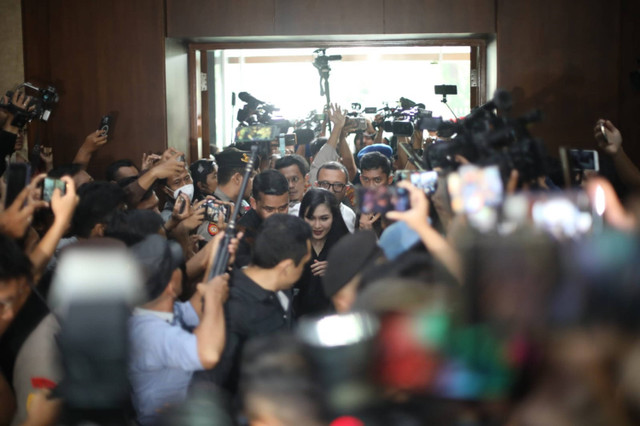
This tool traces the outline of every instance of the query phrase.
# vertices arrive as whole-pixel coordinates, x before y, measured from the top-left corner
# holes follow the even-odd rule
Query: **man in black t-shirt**
[[[248,265],[251,260],[251,250],[258,232],[264,220],[275,214],[288,214],[289,202],[288,182],[284,175],[278,171],[273,169],[268,169],[257,175],[254,179],[250,203],[252,208],[238,221],[238,230],[243,232],[245,236],[240,240],[236,257],[235,266],[240,268]]]
[[[292,313],[290,289],[301,276],[306,264],[311,257],[311,230],[308,224],[301,219],[287,214],[275,214],[265,220],[262,228],[256,237],[250,265],[241,270],[235,270],[231,276],[229,297],[225,305],[226,337],[225,349],[219,363],[214,369],[200,374],[200,378],[211,380],[233,394],[237,391],[240,363],[240,356],[245,343],[254,337],[292,329],[295,323]]]

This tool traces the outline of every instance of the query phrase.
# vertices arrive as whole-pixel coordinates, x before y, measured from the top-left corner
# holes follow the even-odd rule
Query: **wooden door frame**
[[[471,66],[477,70],[478,88],[471,88],[471,108],[483,104],[487,101],[487,39],[473,37],[465,39],[411,39],[389,40],[301,41],[280,41],[258,42],[253,41],[223,42],[206,42],[188,43],[189,103],[189,146],[190,162],[195,161],[198,157],[197,98],[200,94],[197,85],[196,70],[196,51],[200,51],[201,57],[201,62],[207,58],[206,52],[212,50],[237,49],[283,48],[323,48],[346,47],[412,47],[435,46],[472,46]],[[202,128],[209,128],[209,116],[202,113]],[[209,157],[209,142],[201,147],[203,157]],[[203,141],[208,139],[203,130]],[[207,88],[211,91],[215,88]],[[215,104],[209,107],[215,108]]]

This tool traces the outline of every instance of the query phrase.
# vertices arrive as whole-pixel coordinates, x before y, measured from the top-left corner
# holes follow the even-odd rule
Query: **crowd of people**
[[[435,191],[426,191],[399,177],[401,168],[420,174],[420,164],[409,164],[400,149],[419,151],[434,143],[445,143],[446,133],[416,131],[412,137],[385,135],[376,116],[362,132],[338,105],[330,105],[325,116],[332,124],[326,135],[298,128],[296,145],[282,153],[277,142],[269,143],[253,164],[249,153],[231,145],[213,156],[186,163],[184,153],[172,149],[144,155],[140,163],[127,158],[112,162],[97,181],[86,171],[92,156],[109,138],[101,129],[88,135],[71,164],[54,164],[51,149],[42,149],[39,158],[29,156],[24,127],[16,127],[13,109],[0,109],[0,195],[0,425],[74,424],[89,419],[97,424],[344,425],[631,425],[640,420],[640,340],[640,275],[636,267],[640,249],[636,235],[639,211],[632,195],[640,188],[640,172],[625,154],[620,133],[610,121],[600,119],[594,126],[594,144],[601,154],[599,172],[579,171],[579,188],[569,190],[551,171],[526,181],[518,169],[500,169],[500,203],[483,206],[480,214],[498,217],[489,228],[476,225],[479,215],[454,209],[446,178],[456,169],[439,169]],[[587,197],[588,226],[569,235],[523,218],[537,215],[533,200],[543,196],[572,200],[577,192]],[[362,212],[358,196],[368,189],[408,197],[407,209]],[[8,199],[19,164],[30,164],[28,179],[12,201]],[[211,264],[224,253],[230,254],[226,272],[208,280]],[[17,91],[2,102],[27,111],[30,99]],[[514,222],[515,200],[524,195],[524,215]],[[549,213],[555,226],[565,222],[566,208]],[[474,161],[456,154],[455,163],[468,167]],[[47,182],[58,182],[49,197],[45,197]]]

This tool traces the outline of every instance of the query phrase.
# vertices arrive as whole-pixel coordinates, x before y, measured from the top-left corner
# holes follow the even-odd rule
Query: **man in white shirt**
[[[335,161],[331,161],[323,164],[318,170],[317,177],[316,186],[332,191],[336,197],[340,202],[340,209],[346,225],[350,232],[354,232],[356,219],[355,212],[343,203],[345,197],[348,180],[348,173],[346,167],[340,163]]]

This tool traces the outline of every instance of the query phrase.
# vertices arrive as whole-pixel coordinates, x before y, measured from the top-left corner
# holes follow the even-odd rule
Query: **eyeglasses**
[[[327,181],[319,181],[318,184],[321,188],[326,189],[332,189],[334,193],[335,192],[342,192],[347,184],[339,183],[331,183]]]

